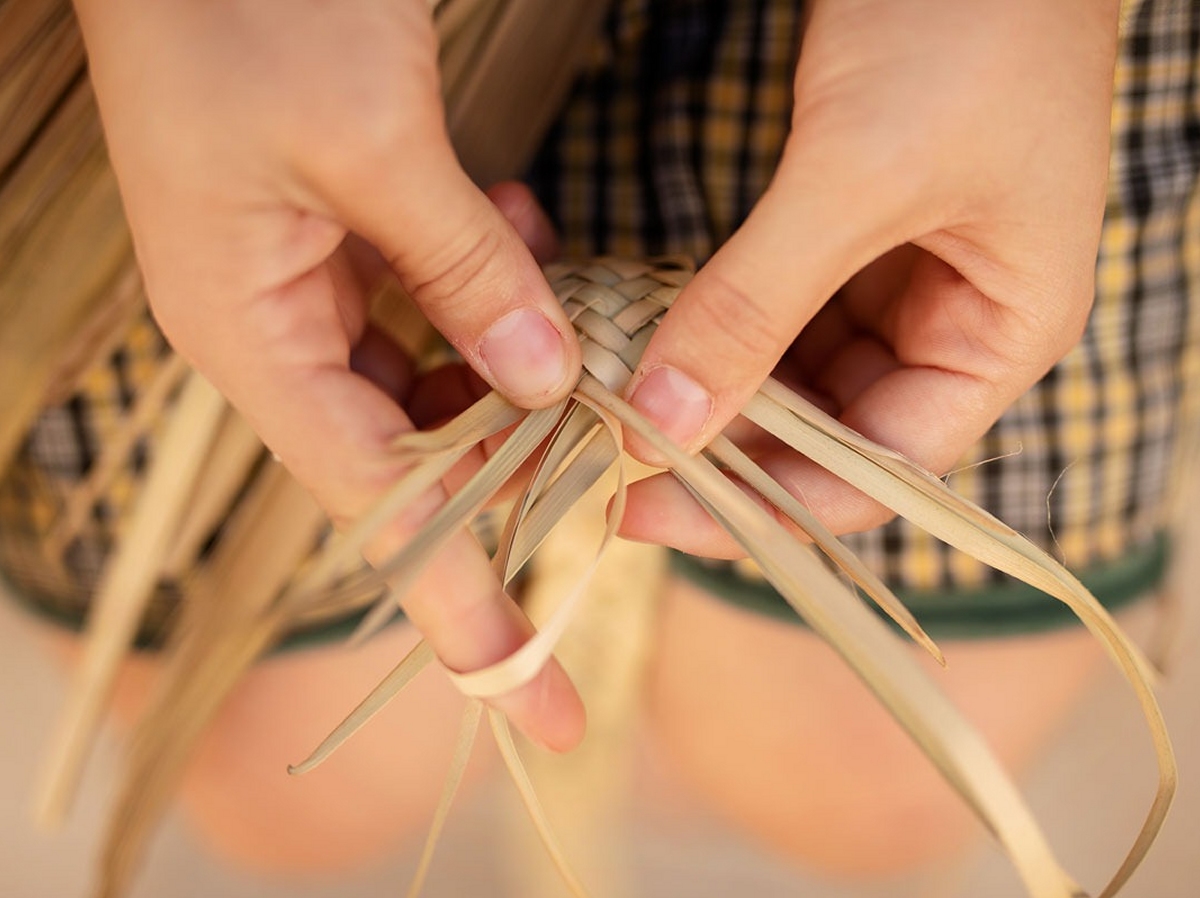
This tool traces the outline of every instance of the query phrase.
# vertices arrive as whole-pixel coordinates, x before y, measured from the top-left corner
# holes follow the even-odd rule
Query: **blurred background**
[[[1000,853],[984,843],[954,865],[916,878],[865,885],[824,882],[809,877],[765,853],[692,805],[664,766],[642,750],[631,798],[613,837],[596,832],[593,847],[628,896],[724,896],[729,895],[891,898],[1010,898],[1022,893],[1018,882]],[[55,834],[38,833],[30,822],[31,785],[64,690],[64,671],[47,653],[37,631],[45,626],[12,602],[0,601],[0,895],[9,898],[85,898],[119,748],[117,737],[106,732],[69,825]],[[1067,869],[1095,894],[1114,870],[1142,818],[1153,787],[1153,760],[1133,701],[1115,671],[1107,671],[1066,722],[1053,747],[1024,779],[1025,791]],[[1200,880],[1200,647],[1200,529],[1198,516],[1181,551],[1187,605],[1173,665],[1160,694],[1183,770],[1180,791],[1164,833],[1124,895],[1133,898],[1193,898]],[[497,767],[488,781],[459,798],[423,893],[427,896],[567,894],[536,847],[515,848],[527,827],[508,779]],[[393,857],[373,869],[325,880],[279,881],[224,868],[197,844],[179,815],[173,815],[156,839],[132,898],[325,898],[368,898],[405,893],[421,846],[397,843]],[[1129,622],[1135,632],[1149,632],[1149,607]],[[590,839],[587,820],[575,824],[576,838]]]

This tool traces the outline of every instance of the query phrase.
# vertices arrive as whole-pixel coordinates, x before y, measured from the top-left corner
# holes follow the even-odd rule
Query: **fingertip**
[[[505,714],[516,728],[535,744],[549,751],[560,753],[574,749],[583,738],[586,730],[586,711],[581,698],[565,671],[555,659],[551,659],[532,681],[510,693],[491,699],[490,703]]]
[[[761,274],[750,261],[759,255],[742,247],[747,238],[740,231],[686,284],[653,335],[626,392],[632,404],[680,448],[695,452],[724,427],[771,372],[802,323],[793,298],[761,287]],[[643,448],[635,442],[630,450],[638,454]]]
[[[580,365],[578,343],[574,336],[563,333],[542,310],[534,306],[524,306],[508,312],[492,323],[484,332],[474,353],[483,369],[481,373],[512,401],[524,407],[537,408],[552,405],[570,392],[577,378]]]
[[[493,684],[482,688],[462,679],[510,661],[535,635],[535,627],[521,610],[499,587],[487,558],[473,538],[463,534],[437,556],[406,595],[402,606],[411,621],[423,632],[443,664],[467,694],[477,694],[508,717],[515,727],[534,741],[556,751],[568,750],[582,738],[585,720],[582,702],[565,671],[552,656],[527,680],[507,680],[524,669],[525,659],[516,659],[517,667],[506,667],[507,690],[496,695]]]
[[[538,742],[546,749],[560,753],[572,750],[580,743],[586,734],[587,722],[586,709],[581,697],[565,671],[556,660],[552,660],[543,672],[542,676],[545,682],[545,698],[539,718]]]
[[[538,258],[556,252],[553,230],[528,189],[512,183],[497,186],[494,194],[500,205],[494,204],[470,181],[453,160],[435,156],[409,166],[413,171],[385,182],[355,205],[339,210],[349,226],[379,248],[414,301],[430,321],[491,384],[513,402],[529,409],[548,406],[567,396],[577,380],[581,366],[578,338],[538,264]]]
[[[628,392],[630,404],[676,446],[687,451],[694,450],[703,433],[713,419],[715,403],[712,396],[696,379],[678,368],[668,365],[658,365],[639,372],[631,383]],[[663,455],[643,439],[632,437],[629,442],[630,452],[649,465],[664,466]]]

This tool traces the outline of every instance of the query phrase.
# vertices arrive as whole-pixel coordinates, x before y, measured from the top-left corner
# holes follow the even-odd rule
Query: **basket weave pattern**
[[[689,260],[672,258],[643,262],[604,257],[581,264],[554,264],[545,270],[556,295],[581,338],[585,369],[611,389],[619,391],[637,365],[662,315],[694,272]]]

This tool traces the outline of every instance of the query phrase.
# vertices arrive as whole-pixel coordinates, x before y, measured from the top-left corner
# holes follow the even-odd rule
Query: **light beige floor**
[[[116,749],[108,737],[92,766],[72,823],[52,837],[34,832],[27,819],[30,784],[63,687],[57,670],[30,638],[36,624],[6,601],[0,605],[0,898],[83,898],[87,893],[88,872]],[[812,881],[765,856],[675,797],[667,805],[634,808],[619,863],[627,865],[633,896],[805,896],[809,898],[1009,898],[1021,892],[1005,861],[985,846],[958,868],[914,881],[852,887]],[[1028,779],[1027,793],[1068,869],[1096,892],[1114,867],[1140,820],[1152,788],[1152,758],[1131,700],[1115,674],[1108,674],[1068,722],[1061,739]],[[1123,894],[1129,898],[1192,898],[1200,893],[1200,624],[1200,524],[1185,555],[1189,610],[1180,640],[1179,662],[1160,694],[1174,736],[1183,773],[1179,796],[1166,830],[1143,869]],[[157,842],[132,898],[363,898],[403,894],[413,862],[411,847],[398,846],[396,858],[385,867],[350,879],[321,883],[272,883],[220,868],[193,844],[179,820],[170,820]],[[499,859],[506,843],[493,834],[509,820],[499,809],[508,785],[499,782],[457,808],[425,896],[521,895]],[[660,786],[639,792],[670,797],[670,787]]]

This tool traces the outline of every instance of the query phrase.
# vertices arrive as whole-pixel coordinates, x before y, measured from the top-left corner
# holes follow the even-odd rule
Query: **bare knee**
[[[666,602],[659,658],[652,684],[651,719],[659,749],[693,793],[723,817],[783,855],[820,872],[841,877],[873,877],[914,871],[958,852],[983,831],[933,767],[841,661],[805,629],[768,620],[725,605],[685,583],[675,583]],[[932,674],[989,740],[1000,759],[1013,769],[1030,760],[1065,710],[1082,691],[1101,654],[1082,630],[1011,640],[944,645],[951,670]]]
[[[442,789],[441,775],[451,754],[462,706],[461,696],[436,672],[428,671],[318,769],[299,777],[287,774],[287,765],[302,760],[399,660],[417,638],[411,628],[398,625],[355,651],[337,645],[274,655],[252,668],[230,695],[193,754],[180,787],[180,804],[193,833],[217,857],[247,869],[286,875],[346,870],[374,861],[424,836]],[[145,706],[161,665],[153,654],[142,654],[124,663],[113,708],[120,728],[132,728]],[[76,651],[59,639],[61,652],[69,659]],[[481,763],[476,763],[468,775],[477,777]]]

